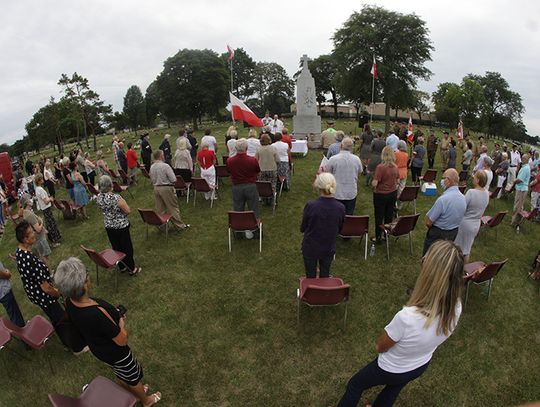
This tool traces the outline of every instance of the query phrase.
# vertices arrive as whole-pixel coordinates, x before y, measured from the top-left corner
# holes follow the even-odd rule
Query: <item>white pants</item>
[[[540,193],[538,192],[531,192],[531,211],[535,208],[540,208]]]
[[[516,178],[517,168],[518,167],[509,167],[508,170],[508,175],[506,189],[508,191],[511,189],[514,182]]]
[[[216,167],[212,166],[207,169],[205,169],[201,168],[201,178],[205,179],[212,190],[214,190],[216,186],[216,173],[215,168]],[[205,195],[205,199],[207,200],[211,198],[213,192],[212,191],[210,192],[206,192]]]

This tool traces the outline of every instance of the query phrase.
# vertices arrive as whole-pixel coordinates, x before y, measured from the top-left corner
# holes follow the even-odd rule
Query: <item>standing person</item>
[[[201,142],[201,146],[206,143],[210,151],[214,151],[215,154],[217,154],[218,149],[217,145],[217,141],[215,137],[211,134],[211,129],[206,129],[205,131],[205,135],[202,137]]]
[[[398,145],[398,151],[395,152],[395,157],[396,157],[395,161],[398,168],[399,174],[399,183],[397,193],[398,198],[406,185],[408,168],[408,162],[409,158],[407,150],[407,143],[403,140],[399,140]]]
[[[259,165],[255,157],[247,156],[248,141],[244,138],[237,140],[236,146],[237,154],[233,157],[229,158],[226,165],[231,175],[233,203],[233,211],[245,211],[246,204],[250,211],[254,212],[256,217],[260,219],[259,206],[259,197],[256,185],[257,177],[260,171]]]
[[[360,151],[360,158],[364,170],[363,171],[365,174],[367,171],[367,167],[371,152],[371,145],[375,136],[371,130],[370,124],[366,123],[363,128],[363,132],[360,138],[361,142]]]
[[[372,183],[373,189],[373,201],[375,221],[375,237],[371,240],[379,245],[382,239],[382,231],[379,225],[391,223],[393,219],[393,215],[397,197],[397,189],[399,182],[399,171],[395,163],[395,154],[391,145],[387,145],[383,150],[381,156],[381,162],[376,168]]]
[[[326,166],[326,171],[334,175],[336,184],[334,198],[343,204],[347,215],[353,215],[356,203],[357,193],[357,180],[363,169],[360,159],[352,153],[353,145],[353,140],[346,136],[341,143],[341,149],[339,154],[332,156],[329,160]]]
[[[515,197],[514,204],[512,221],[511,225],[514,227],[518,227],[521,220],[520,212],[523,210],[526,197],[527,197],[528,193],[529,184],[531,176],[531,172],[530,167],[528,163],[529,159],[529,154],[524,154],[521,158],[521,167],[517,176],[514,182],[515,186]]]
[[[117,153],[118,165],[127,175],[128,171],[128,168],[127,159],[126,155],[124,151],[124,146],[123,142],[119,142],[118,145]]]
[[[141,381],[143,377],[143,370],[128,345],[128,337],[125,312],[120,306],[116,307],[101,299],[90,297],[89,292],[91,285],[89,274],[81,260],[77,258],[72,257],[60,262],[54,277],[55,283],[65,299],[66,309],[70,321],[77,329],[87,343],[92,353],[96,358],[110,366],[119,380],[121,385],[139,399],[143,407],[148,407],[153,405],[161,399],[161,393],[157,392],[151,395],[147,395],[148,385],[144,386]]]
[[[428,167],[429,169],[433,169],[436,155],[437,147],[438,147],[437,140],[433,132],[431,130],[427,143]]]
[[[138,160],[137,154],[132,147],[133,147],[132,143],[130,141],[127,145],[128,150],[126,155],[127,159],[127,164],[130,176],[133,183],[137,182],[136,181],[137,168]]]
[[[432,207],[427,213],[425,223],[428,230],[424,242],[423,255],[425,255],[431,245],[438,240],[449,240],[454,241],[457,235],[460,223],[464,216],[466,209],[466,203],[465,196],[458,190],[459,174],[455,169],[447,169],[443,174],[441,181],[441,186],[445,192],[437,199]]]
[[[455,244],[460,247],[463,253],[465,263],[469,263],[469,258],[472,246],[480,228],[481,219],[489,202],[489,192],[485,189],[488,180],[484,170],[481,170],[476,172],[473,178],[473,182],[474,188],[467,191],[465,195],[466,205],[466,209],[465,214],[459,225],[458,233],[454,241]]]
[[[340,231],[345,218],[345,206],[333,197],[336,190],[336,180],[332,174],[323,172],[318,175],[313,186],[319,193],[319,198],[308,202],[305,206],[303,212],[303,216],[300,230],[303,234],[302,246],[301,248],[304,262],[306,278],[317,278],[317,265],[319,268],[319,278],[327,278],[330,274],[330,267],[333,260],[336,249],[336,239]]]
[[[48,237],[52,243],[52,248],[56,247],[60,245],[61,235],[59,231],[55,220],[52,211],[52,203],[54,199],[47,193],[43,187],[43,176],[39,174],[35,176],[36,190],[37,205],[38,209],[42,211],[44,219],[45,227],[48,233]]]
[[[377,340],[375,347],[378,356],[349,380],[346,390],[337,407],[356,407],[364,391],[379,384],[385,386],[374,401],[373,406],[393,406],[401,390],[410,382],[418,378],[427,370],[434,352],[455,330],[462,311],[461,298],[463,287],[463,271],[464,263],[461,251],[454,243],[446,241],[437,241],[431,248],[423,259],[420,273],[409,301],[394,317]]]
[[[391,146],[394,152],[397,151],[397,146],[399,139],[399,138],[395,133],[391,132],[387,137],[386,140],[386,144],[387,146]]]
[[[111,244],[112,249],[124,253],[126,256],[119,265],[120,272],[123,272],[127,266],[128,274],[132,276],[139,273],[142,269],[135,266],[134,253],[130,232],[130,223],[128,217],[130,213],[130,208],[125,200],[118,194],[113,193],[113,184],[112,180],[109,176],[105,175],[99,178],[99,188],[100,192],[96,199],[97,204],[103,212],[105,229]]]
[[[53,174],[51,167],[51,161],[48,159],[45,160],[43,174],[44,184],[49,192],[49,193],[54,199],[55,195],[55,188],[54,184],[58,181],[57,180]]]
[[[463,171],[468,171],[473,157],[472,147],[472,143],[470,142],[466,142],[466,150],[463,154],[462,161],[462,167]]]
[[[84,180],[79,172],[78,165],[74,162],[70,164],[71,173],[71,177],[73,184],[73,191],[74,201],[76,205],[80,207],[79,211],[80,211],[82,217],[86,219],[90,219],[87,215],[85,207],[89,202],[88,194],[84,182]]]
[[[228,156],[231,157],[235,155],[236,153],[236,148],[235,148],[237,137],[238,134],[236,129],[229,131],[229,135],[230,139],[229,139],[226,144],[228,152]]]
[[[283,122],[280,120],[278,115],[276,113],[273,117],[273,118],[268,125],[270,128],[271,133],[275,135],[277,132],[281,133],[282,130],[284,126]]]
[[[266,111],[265,114],[265,116],[261,119],[263,123],[264,127],[265,127],[269,126],[272,119],[270,116],[268,111]]]
[[[474,168],[474,171],[480,170],[484,170],[485,169],[484,162],[484,158],[488,157],[487,151],[488,152],[487,146],[483,145],[479,148],[479,155],[477,158],[477,162]]]
[[[508,173],[508,170],[510,166],[510,163],[508,159],[508,153],[503,151],[502,155],[502,160],[496,169],[494,175],[497,175],[497,187],[501,188],[497,198],[500,198],[503,192]]]
[[[13,293],[12,288],[10,282],[12,275],[10,271],[4,267],[4,266],[0,261],[0,302],[6,311],[10,321],[14,324],[20,327],[25,327],[25,321],[23,317],[17,302]]]
[[[455,148],[456,144],[455,140],[451,139],[450,142],[448,152],[448,168],[452,168],[456,169],[456,167],[457,153]]]
[[[333,156],[339,154],[339,153],[341,149],[341,145],[342,141],[345,136],[345,134],[343,131],[339,130],[338,132],[337,130],[335,136],[337,141],[329,146],[326,156],[328,160],[329,159]]]
[[[517,144],[513,144],[512,149],[510,153],[510,161],[508,171],[506,187],[507,193],[512,187],[516,178],[517,171],[519,166],[521,162],[521,155],[517,148]]]
[[[165,134],[161,144],[160,143],[159,149],[163,151],[165,160],[166,163],[170,165],[172,156],[170,143],[169,140],[171,136],[170,134]]]
[[[287,128],[283,128],[281,133],[282,135],[282,141],[288,144],[289,148],[292,152],[292,139],[288,132],[288,130]]]
[[[375,170],[381,161],[381,155],[382,151],[386,145],[386,143],[383,137],[383,132],[379,130],[377,132],[377,137],[372,141],[371,148],[371,153],[368,164],[367,171],[366,182],[366,186],[371,184]]]
[[[180,175],[185,182],[191,182],[192,177],[193,163],[190,151],[188,148],[189,142],[186,138],[182,138],[178,143],[178,148],[175,153],[174,160],[174,171],[175,175]]]
[[[424,142],[423,137],[418,137],[417,144],[414,148],[412,153],[411,168],[412,180],[414,184],[420,183],[419,182],[422,174],[422,170],[424,165],[424,158],[426,151],[423,145]],[[446,154],[447,160],[448,158],[448,154]]]
[[[190,227],[190,225],[183,222],[180,216],[178,200],[175,193],[174,185],[176,181],[176,177],[171,167],[164,162],[164,153],[159,149],[154,152],[154,162],[151,167],[149,173],[154,189],[154,194],[156,206],[156,211],[160,214],[166,213],[172,215],[171,222],[177,229],[184,230]]]
[[[444,131],[444,135],[442,140],[440,150],[441,148],[442,168],[444,170],[448,169],[448,151],[450,143],[449,135],[448,131]]]
[[[149,171],[151,166],[151,162],[152,150],[151,146],[149,142],[149,137],[148,133],[144,133],[141,137],[141,158],[142,160],[146,170]]]
[[[540,208],[540,170],[539,173],[538,171],[529,185],[531,189],[531,211],[535,209],[536,208]]]
[[[190,149],[190,153],[192,158],[192,161],[195,165],[199,145],[198,144],[197,140],[193,133],[193,129],[188,129],[187,134],[187,138],[191,147]]]
[[[68,157],[64,157],[63,161],[63,165],[62,174],[65,181],[65,187],[68,194],[70,198],[74,201],[74,194],[73,190],[74,186],[72,181],[71,172],[69,167],[71,163],[70,164],[70,160]]]
[[[88,152],[87,151],[84,155],[84,167],[87,174],[88,182],[89,180],[90,184],[95,185],[95,179],[96,171],[95,173],[96,165],[91,160]]]
[[[54,169],[54,177],[56,180],[56,182],[63,182],[62,175],[62,165],[63,155],[60,155],[58,162],[55,158],[53,161]],[[53,196],[52,193],[51,196]]]
[[[203,140],[201,144],[202,148],[197,155],[198,162],[201,170],[201,177],[206,180],[211,190],[211,191],[203,193],[206,200],[212,199],[211,198],[214,193],[214,199],[218,199],[215,197],[216,181],[216,173],[215,166],[217,159],[214,151],[210,150],[209,145]]]
[[[273,145],[277,152],[280,159],[279,163],[277,165],[277,173],[278,179],[284,179],[285,185],[282,190],[289,191],[291,187],[291,160],[290,162],[291,154],[290,149],[288,144],[282,141],[282,137],[281,133],[277,132],[274,137],[275,141]]]
[[[88,177],[87,173],[85,169],[85,162],[82,150],[79,149],[74,151],[75,155],[75,162],[78,166],[79,172],[81,175],[85,184],[88,182]]]
[[[25,193],[19,198],[19,204],[22,210],[23,218],[32,228],[35,233],[35,241],[32,248],[36,251],[42,261],[48,264],[48,260],[51,250],[47,240],[47,231],[44,225],[44,221],[35,214],[32,208],[32,199],[30,195]]]
[[[485,186],[485,190],[489,192],[489,188],[491,184],[494,177],[494,175],[491,169],[492,165],[493,165],[493,161],[490,157],[486,155],[483,159],[484,162],[483,167],[485,169],[481,170],[484,171],[487,177],[487,182]]]
[[[118,159],[117,154],[119,142],[118,143],[118,138],[117,136],[113,136],[112,141],[112,152],[113,158],[117,168],[118,168]]]
[[[261,148],[256,153],[255,157],[259,163],[260,171],[258,177],[258,181],[266,181],[270,182],[274,191],[275,191],[277,183],[277,165],[280,161],[280,158],[276,149],[271,143],[270,135],[264,134],[261,137]]]
[[[493,164],[491,167],[493,174],[495,174],[497,169],[502,161],[502,151],[499,143],[495,143],[495,148],[491,155],[491,159],[493,160]],[[497,186],[497,177],[494,176],[492,182],[490,186],[495,187]]]
[[[248,134],[247,145],[247,155],[253,157],[255,157],[256,153],[261,146],[260,140],[257,138],[257,134],[256,130],[252,129],[250,129]],[[274,141],[273,136],[274,135],[268,137],[271,137],[272,142]]]
[[[329,120],[328,122],[327,120],[327,129],[322,132],[321,135],[320,141],[321,147],[324,151],[328,151],[327,150],[331,144],[335,143],[335,136],[336,130],[333,128],[334,122],[333,120]]]

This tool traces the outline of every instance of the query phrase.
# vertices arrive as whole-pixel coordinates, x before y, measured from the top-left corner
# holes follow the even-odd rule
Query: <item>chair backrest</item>
[[[96,189],[94,185],[90,183],[86,183],[86,186],[88,190],[89,190],[92,195],[99,195],[99,191]]]
[[[314,285],[308,285],[302,297],[302,301],[312,306],[336,305],[348,300],[350,286],[348,283],[333,287],[329,287]]]
[[[362,236],[368,232],[369,222],[369,216],[360,216],[346,215],[340,233],[341,236]]]
[[[272,183],[269,181],[257,181],[256,184],[257,190],[260,197],[265,198],[271,198],[273,197],[275,192],[274,191],[272,187]]]
[[[420,186],[405,186],[400,195],[398,199],[399,201],[404,202],[408,202],[413,201],[418,198],[417,197],[420,189]]]
[[[228,158],[230,157],[226,156],[222,156],[222,160],[223,164],[224,165],[226,166]]]
[[[24,327],[20,327],[14,324],[10,321],[4,318],[2,322],[5,327],[9,332],[18,337],[28,344],[35,348],[41,347],[49,336],[53,334],[55,330],[52,324],[47,319],[40,315],[35,315]]]
[[[3,324],[1,320],[0,322],[0,349],[2,349],[11,339],[11,335],[9,331]]]
[[[405,235],[409,233],[414,229],[419,218],[420,214],[410,215],[402,216],[398,217],[397,221],[391,232],[392,236],[400,236]]]
[[[470,277],[472,282],[473,280],[475,283],[479,283],[490,280],[490,279],[494,278],[506,263],[509,260],[507,259],[499,262],[493,262],[485,266],[484,270],[481,272]]]
[[[499,212],[494,216],[487,222],[487,226],[491,227],[491,228],[495,227],[500,224],[505,216],[508,212],[509,211],[501,211],[503,212]]]
[[[104,260],[100,254],[100,253],[96,251],[93,249],[88,248],[83,245],[80,245],[80,247],[88,256],[94,263],[103,268],[109,268],[109,266]]]
[[[430,183],[435,181],[437,174],[437,170],[432,169],[428,169],[425,173],[423,177],[423,181],[425,182],[429,182]]]
[[[115,181],[113,181],[113,191],[117,193],[119,193],[123,192],[123,190],[121,186]]]
[[[227,177],[231,176],[230,175],[230,174],[226,166],[227,165],[217,165],[215,166],[216,172],[216,176],[220,178]]]
[[[205,179],[201,178],[192,178],[192,185],[195,190],[199,192],[210,192],[211,190],[210,186],[209,185]]]
[[[538,212],[538,208],[534,208],[533,210],[529,212],[527,217],[525,218],[528,220],[533,220],[536,216]]]
[[[112,177],[115,178],[120,178],[120,176],[114,169],[110,169],[109,171]]]
[[[233,230],[241,231],[244,230],[254,230],[258,228],[258,223],[254,211],[229,211],[228,213],[229,227]]]
[[[187,189],[187,186],[182,176],[178,175],[176,175],[176,180],[174,186],[175,189],[181,189],[179,190],[186,189]]]
[[[148,171],[145,167],[141,166],[139,168],[141,172],[146,178],[150,178]]]
[[[71,213],[73,210],[72,204],[67,200],[60,200],[61,205],[62,203],[63,209],[63,210],[68,211]]]
[[[150,209],[144,209],[138,208],[138,211],[144,223],[155,226],[160,226],[164,224],[165,223],[157,214],[154,210]]]
[[[62,203],[55,199],[53,199],[53,203],[56,208],[61,211],[65,210],[64,209],[64,207]]]
[[[498,195],[501,189],[501,187],[496,187],[490,194],[490,199],[493,199],[497,198]]]

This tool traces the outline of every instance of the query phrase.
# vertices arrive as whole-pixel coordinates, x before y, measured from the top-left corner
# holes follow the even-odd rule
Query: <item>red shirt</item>
[[[200,151],[199,151],[197,155],[197,159],[201,168],[206,169],[207,169],[214,165],[214,164],[216,160],[215,152],[206,148]]]
[[[282,137],[281,141],[282,141],[288,144],[290,149],[292,149],[292,139],[287,133],[286,135],[282,135]]]
[[[535,176],[534,180],[536,180],[536,184],[532,186],[531,190],[534,192],[540,193],[540,172]]]
[[[260,171],[260,167],[256,158],[249,156],[245,153],[238,152],[235,156],[229,157],[226,164],[231,177],[232,182],[234,185],[243,184],[255,184],[257,180],[257,175]]]
[[[136,152],[132,149],[128,149],[127,154],[127,160],[128,168],[132,169],[136,167],[137,167],[137,162],[138,160]]]

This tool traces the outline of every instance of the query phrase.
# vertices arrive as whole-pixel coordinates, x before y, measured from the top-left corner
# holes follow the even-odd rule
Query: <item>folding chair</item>
[[[230,157],[226,156],[222,156],[222,160],[223,164],[224,165],[226,166],[228,158]]]
[[[142,174],[145,178],[150,179],[150,176],[148,171],[144,166],[140,166],[139,168]]]
[[[215,188],[213,189],[211,188],[206,180],[202,178],[192,178],[192,184],[194,191],[194,207],[196,203],[196,200],[197,192],[204,193],[211,192],[210,205],[211,209],[213,206],[213,202],[215,198]]]
[[[437,174],[437,170],[431,169],[427,169],[424,175],[419,177],[421,184],[422,182],[429,183],[433,183],[436,179]]]
[[[96,198],[99,194],[99,191],[96,189],[94,185],[90,183],[86,183],[86,186],[88,190],[92,196],[96,196]]]
[[[126,254],[112,249],[106,249],[98,253],[96,250],[88,248],[81,244],[80,247],[96,265],[96,281],[99,286],[99,267],[109,270],[114,269],[119,269],[119,264],[121,263],[125,265],[122,260],[126,257]],[[118,273],[115,273],[115,291],[118,291]]]
[[[464,277],[464,281],[467,287],[466,290],[465,307],[467,303],[469,292],[469,287],[472,282],[477,285],[487,283],[488,285],[488,293],[487,300],[489,300],[493,284],[493,280],[509,259],[504,260],[499,262],[493,262],[489,264],[480,261],[466,264],[464,267],[465,276]]]
[[[519,212],[521,219],[520,219],[516,229],[519,232],[522,225],[524,221],[535,222],[535,218],[537,217],[538,213],[538,208],[535,208],[531,211],[529,211],[523,210]]]
[[[185,182],[182,176],[178,175],[177,174],[176,179],[174,186],[176,192],[181,191],[186,191],[186,203],[189,203],[189,199],[191,182]]]
[[[409,239],[410,254],[412,255],[412,240],[411,233],[414,229],[420,215],[420,214],[413,215],[401,216],[397,218],[396,222],[390,224],[380,225],[380,227],[385,234],[386,239],[387,257],[388,261],[390,259],[389,242],[391,236],[395,237],[397,242],[398,238],[402,236],[408,235]]]
[[[279,193],[279,197],[281,197],[282,192],[284,184],[286,183],[286,177],[284,176],[278,176],[278,181],[280,184]]]
[[[349,294],[350,284],[344,284],[343,279],[334,277],[322,278],[311,278],[301,277],[299,280],[299,287],[297,290],[297,322],[300,327],[300,312],[302,303],[312,307],[336,306],[341,304],[345,304],[344,311],[343,328],[345,328],[347,316],[347,305],[349,298]]]
[[[154,211],[150,209],[144,209],[138,208],[138,211],[143,221],[146,225],[146,239],[148,239],[148,225],[160,227],[165,226],[166,236],[166,243],[168,243],[168,233],[170,220],[173,216],[169,214],[159,214]]]
[[[4,207],[6,211],[5,216],[12,221],[15,227],[17,226],[19,219],[20,221],[20,216],[16,213],[12,213],[11,208],[9,204],[8,204],[4,206]]]
[[[360,246],[362,243],[362,241],[365,237],[365,260],[367,260],[368,246],[368,238],[369,216],[360,216],[346,215],[339,236],[345,238],[360,238]]]
[[[398,198],[399,203],[400,202],[413,202],[414,209],[414,213],[417,214],[416,199],[417,199],[420,188],[420,186],[415,185],[413,186],[405,186],[400,195]]]
[[[104,406],[127,407],[132,407],[136,406],[138,401],[136,397],[128,391],[119,385],[106,378],[98,375],[92,382],[85,387],[82,394],[78,397],[71,397],[58,394],[49,394],[48,397],[53,407],[100,407]]]
[[[232,232],[246,232],[244,231],[257,232],[258,230],[259,238],[259,252],[262,253],[262,242],[263,238],[262,231],[262,221],[256,218],[254,211],[228,211],[228,234],[229,252],[233,251],[232,250],[232,242],[231,238]]]
[[[0,350],[4,348],[11,340],[11,335],[9,331],[5,327],[1,322],[0,324]]]
[[[133,195],[129,189],[129,187],[125,185],[120,185],[115,181],[113,181],[113,191],[117,193],[121,194],[126,191],[129,193],[132,198],[133,198]]]
[[[132,178],[131,174],[127,174],[123,169],[119,168],[118,171],[118,173],[124,185],[130,185],[132,182]]]
[[[60,202],[63,207],[63,211],[67,211],[70,215],[70,219],[76,219],[76,216],[77,212],[81,207],[70,201],[66,200],[60,200]]]
[[[226,178],[230,177],[230,174],[226,165],[217,165],[215,166],[216,174],[216,180],[221,180],[222,178]]]
[[[493,207],[495,207],[495,202],[498,198],[500,192],[502,188],[500,187],[496,187],[491,193],[490,191],[488,207],[489,206],[492,204],[493,201]]]
[[[272,204],[273,214],[274,216],[275,212],[277,201],[277,194],[270,181],[256,181],[256,185],[259,197],[265,199],[272,199]]]
[[[491,217],[486,215],[481,217],[481,227],[492,229],[495,229],[496,236],[497,238],[498,232],[498,228],[496,228],[502,221],[508,212],[509,211],[501,211],[503,212],[498,212],[495,216]]]
[[[62,203],[55,199],[53,199],[53,204],[55,208],[59,211],[58,214],[58,219],[60,219],[60,215],[63,214],[64,209],[65,209]]]

